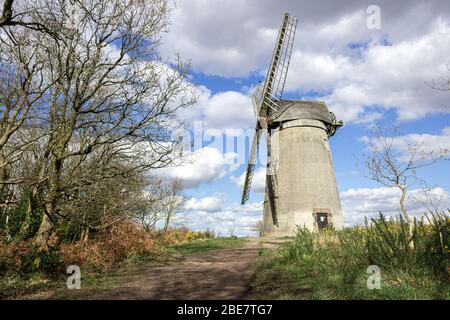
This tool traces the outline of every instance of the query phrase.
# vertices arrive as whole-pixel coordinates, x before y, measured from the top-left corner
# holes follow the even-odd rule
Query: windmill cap
[[[333,113],[329,111],[329,110],[325,102],[321,101],[292,100],[282,100],[277,103],[280,108],[279,112],[277,112],[276,118],[272,119],[272,122],[282,122],[299,119],[309,119],[318,120],[330,125],[336,125],[336,120]]]

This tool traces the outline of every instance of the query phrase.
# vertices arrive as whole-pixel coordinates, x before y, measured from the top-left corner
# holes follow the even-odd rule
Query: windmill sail
[[[266,140],[268,152],[268,158],[266,180],[266,191],[272,214],[274,224],[277,225],[276,210],[276,182],[273,176],[273,171],[270,154],[271,150],[271,140],[269,129],[271,117],[276,114],[279,110],[277,103],[282,97],[290,61],[297,23],[297,19],[292,17],[286,13],[283,17],[271,61],[265,81],[263,85],[257,87],[253,95],[252,100],[257,118],[257,122],[245,178],[244,186],[241,204],[245,204],[248,199],[255,165],[256,154],[258,149],[261,131],[263,131]]]
[[[256,161],[257,150],[258,150],[261,132],[260,127],[258,122],[257,122],[254,135],[251,149],[249,157],[249,161],[247,167],[244,185],[243,196],[242,194],[241,204],[245,204],[249,197],[250,190],[252,179],[254,173],[254,169]]]
[[[276,45],[272,57],[262,92],[262,103],[261,110],[265,112],[264,116],[269,116],[278,110],[277,102],[281,99],[283,93],[291,56],[297,23],[297,19],[292,17],[286,13],[283,18],[279,31]]]
[[[276,201],[276,187],[275,174],[274,169],[272,165],[272,145],[271,140],[270,133],[268,133],[267,146],[267,151],[268,155],[267,158],[266,181],[266,189],[267,199],[269,203],[271,213],[273,222],[274,225],[278,226],[277,212]]]

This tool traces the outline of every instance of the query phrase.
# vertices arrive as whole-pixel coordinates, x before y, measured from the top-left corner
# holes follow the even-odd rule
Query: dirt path
[[[251,265],[262,248],[273,246],[275,243],[263,242],[257,239],[248,239],[243,247],[229,249],[217,250],[188,256],[179,262],[162,265],[153,266],[134,279],[113,289],[90,296],[88,299],[245,299],[248,295],[248,285],[251,275]]]

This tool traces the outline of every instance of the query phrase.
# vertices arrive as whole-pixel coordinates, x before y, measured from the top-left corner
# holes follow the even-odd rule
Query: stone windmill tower
[[[262,132],[267,144],[267,166],[263,226],[263,234],[291,235],[295,233],[297,226],[305,226],[313,231],[329,226],[339,229],[343,227],[343,218],[328,140],[343,123],[336,120],[334,114],[330,112],[324,102],[317,101],[283,100],[282,96],[294,40],[297,20],[285,13],[282,21],[269,69],[264,83],[257,87],[252,97],[253,104],[257,118],[255,132],[249,158],[241,203],[243,204],[248,200],[257,154]]]

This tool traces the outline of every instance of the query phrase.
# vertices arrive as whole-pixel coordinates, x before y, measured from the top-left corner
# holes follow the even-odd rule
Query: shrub
[[[161,230],[157,232],[157,238],[159,242],[163,245],[175,245],[173,244],[188,242],[205,239],[210,239],[216,237],[212,231],[208,230],[204,232],[190,230],[184,227],[180,228],[173,228],[169,229],[165,232]]]
[[[37,243],[32,239],[25,240],[19,237],[10,242],[0,242],[0,270],[3,274],[10,273],[29,273],[40,272],[47,273],[64,272],[66,267],[71,264],[103,271],[125,260],[149,256],[161,253],[162,247],[178,243],[189,242],[201,239],[208,239],[214,237],[213,232],[197,232],[191,231],[186,228],[178,228],[170,229],[165,232],[161,231],[146,231],[133,222],[125,221],[112,227],[100,234],[93,234],[89,240],[84,242],[79,241],[70,243],[66,242],[60,243],[55,236],[44,244]]]
[[[52,238],[45,247],[37,243],[34,243],[30,240],[22,241],[24,240],[17,239],[9,243],[0,242],[0,271],[5,274],[10,273],[31,273],[38,272],[51,273],[58,272],[61,268],[62,264],[62,260],[60,255],[58,246],[54,238]]]
[[[126,259],[131,255],[138,256],[145,256],[156,252],[158,246],[153,233],[146,232],[131,222],[124,222],[111,228],[109,232],[99,236],[90,241],[84,242],[77,242],[73,244],[62,244],[60,249],[62,254],[65,265],[75,264],[81,266],[91,267],[95,269],[105,270]]]
[[[372,219],[370,227],[367,228],[366,237],[366,243],[368,254],[369,262],[390,269],[403,270],[409,272],[427,272],[437,277],[444,278],[448,278],[448,269],[450,258],[449,251],[444,247],[448,246],[450,239],[450,220],[445,214],[436,212],[429,216],[429,224],[425,224],[423,220],[421,221],[414,220],[413,233],[410,238],[408,223],[400,217],[394,220],[388,221],[382,214],[376,219]]]

